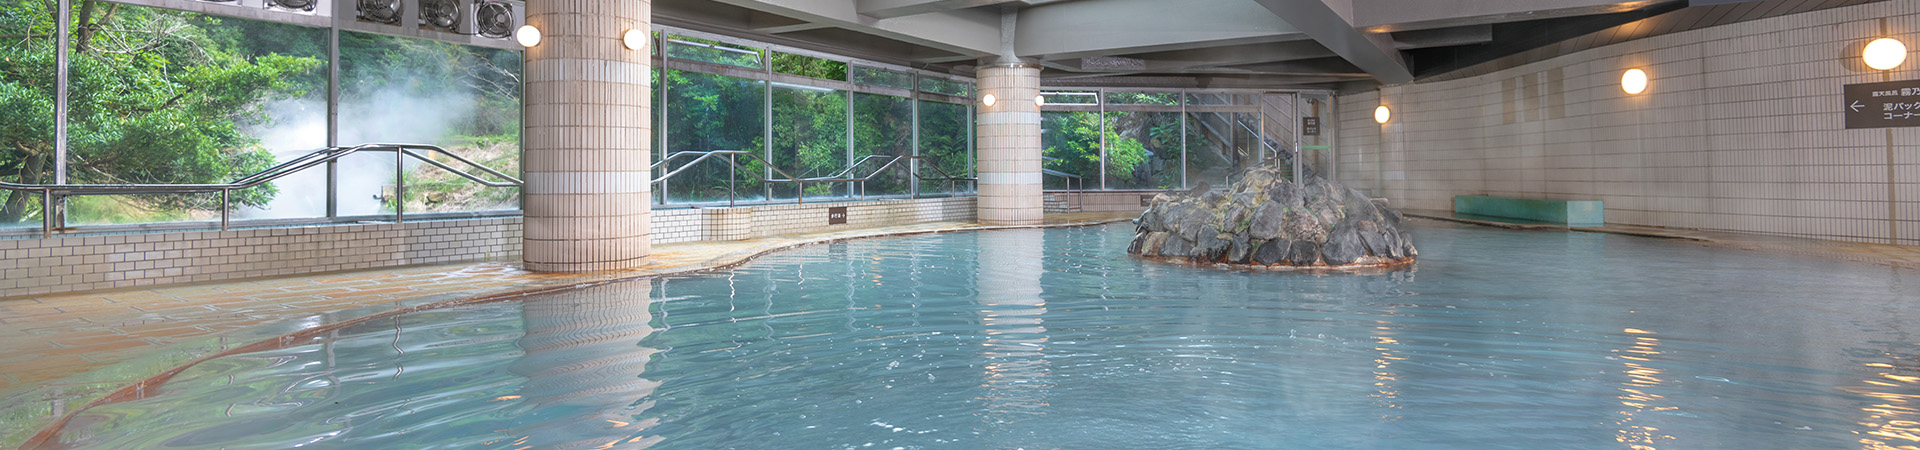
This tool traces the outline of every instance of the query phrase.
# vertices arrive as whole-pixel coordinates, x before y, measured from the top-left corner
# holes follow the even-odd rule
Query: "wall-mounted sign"
[[[830,207],[828,211],[828,225],[846,224],[848,216],[847,207]]]
[[[1319,136],[1321,132],[1320,118],[1316,117],[1302,117],[1302,136]]]
[[[1920,126],[1920,80],[1844,85],[1843,111],[1846,129],[1905,127]]]

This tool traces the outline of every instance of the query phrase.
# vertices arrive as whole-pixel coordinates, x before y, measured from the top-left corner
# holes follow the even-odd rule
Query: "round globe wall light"
[[[1645,91],[1649,84],[1649,79],[1645,71],[1635,68],[1624,72],[1621,79],[1621,86],[1624,92],[1628,94],[1639,94]]]
[[[541,31],[537,28],[531,25],[524,25],[516,30],[516,40],[525,47],[535,47],[541,42],[543,37]]]
[[[982,104],[985,106],[993,106],[997,100],[993,94],[984,94],[981,99]]]
[[[636,29],[630,29],[625,32],[622,37],[623,44],[627,49],[636,51],[644,49],[650,37],[646,32]]]
[[[1385,105],[1379,105],[1374,112],[1374,118],[1377,123],[1384,124],[1388,122],[1391,117],[1391,110]]]
[[[1044,96],[1038,95],[1034,97],[1034,102],[1037,107],[1042,107],[1045,105],[1045,101]]]
[[[1881,38],[1870,42],[1864,49],[1862,57],[1868,67],[1878,70],[1890,70],[1902,64],[1906,58],[1908,51],[1904,44],[1898,40],[1890,38]]]

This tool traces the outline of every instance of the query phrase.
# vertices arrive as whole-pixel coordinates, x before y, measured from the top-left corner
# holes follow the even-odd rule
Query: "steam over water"
[[[1919,444],[1920,342],[1909,270],[1753,252],[1706,249],[1674,241],[1585,233],[1518,232],[1415,222],[1422,258],[1412,270],[1376,275],[1324,275],[1216,270],[1125,257],[1131,226],[970,232],[853,241],[778,252],[739,267],[694,276],[623,283],[517,301],[411,314],[370,322],[276,350],[223,357],[189,368],[148,398],[87,409],[60,436],[68,447],[127,448],[683,448],[716,449],[1461,448],[1486,449],[1892,448]]]

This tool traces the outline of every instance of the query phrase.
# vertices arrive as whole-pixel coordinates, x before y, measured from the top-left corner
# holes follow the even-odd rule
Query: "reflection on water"
[[[1636,450],[1656,450],[1660,444],[1672,440],[1673,436],[1666,435],[1658,428],[1647,424],[1654,417],[1648,413],[1657,413],[1677,409],[1676,407],[1662,404],[1665,397],[1654,392],[1663,383],[1661,370],[1653,367],[1654,359],[1662,353],[1658,349],[1660,342],[1651,331],[1629,328],[1624,330],[1633,340],[1631,345],[1617,354],[1617,358],[1624,360],[1626,380],[1620,388],[1619,402],[1626,408],[1618,413],[1622,416],[1615,424],[1623,428],[1618,431],[1617,440]]]
[[[1123,255],[1131,236],[1127,225],[1063,230],[1006,230],[876,239],[802,247],[706,274],[592,288],[512,302],[414,313],[293,340],[282,348],[214,359],[187,369],[143,400],[87,408],[59,438],[66,447],[109,448],[880,448],[1192,448],[1467,449],[1916,448],[1920,339],[1913,339],[1916,297],[1896,269],[1672,245],[1669,241],[1583,233],[1529,233],[1427,224],[1414,227],[1424,255],[1412,271],[1363,276],[1229,271],[1139,260]]]
[[[521,435],[512,441],[513,446],[527,445],[536,448],[609,448],[626,443],[622,448],[642,448],[657,443],[660,437],[642,435],[655,420],[639,418],[650,405],[645,400],[660,383],[643,378],[646,364],[657,350],[634,345],[654,332],[650,324],[649,280],[638,280],[631,285],[615,289],[602,287],[521,301],[525,333],[516,343],[526,354],[507,366],[509,371],[526,379],[514,399],[521,409],[543,413],[518,415],[512,429]]]
[[[1004,423],[1022,420],[1023,416],[1047,414],[1048,363],[1045,356],[1047,336],[1042,316],[1046,313],[1046,302],[1042,299],[1041,276],[1044,272],[1043,263],[1044,233],[1039,230],[1012,230],[1004,233],[983,233],[976,238],[979,251],[977,271],[979,278],[992,281],[979,284],[980,324],[985,336],[982,355],[985,419],[991,423]]]

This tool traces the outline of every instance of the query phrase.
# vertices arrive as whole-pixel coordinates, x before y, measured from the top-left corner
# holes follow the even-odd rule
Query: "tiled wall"
[[[0,298],[16,296],[372,268],[518,257],[521,245],[521,218],[511,217],[382,224],[369,224],[225,231],[187,232],[0,240]]]
[[[1920,244],[1920,128],[1844,130],[1842,85],[1920,78],[1920,63],[1913,55],[1897,71],[1877,72],[1859,63],[1859,48],[1872,38],[1887,35],[1920,46],[1920,0],[1893,0],[1664,35],[1576,53],[1471,78],[1388,87],[1339,99],[1340,180],[1409,208],[1449,210],[1452,195],[1471,194],[1562,200],[1604,200],[1608,222],[1764,233],[1852,241]],[[1620,87],[1621,74],[1628,68],[1644,68],[1653,80],[1646,93],[1628,96]],[[1372,111],[1383,103],[1395,112],[1389,124],[1375,124]]]
[[[840,228],[862,228],[944,221],[974,221],[976,217],[976,200],[972,197],[902,200],[877,200],[873,201],[746,206],[735,208],[715,208],[660,210],[654,211],[654,244],[703,240],[736,240],[775,235],[818,231]],[[829,208],[844,207],[848,209],[847,224],[828,225]]]
[[[0,239],[0,298],[55,293],[412,265],[487,260],[518,260],[521,256],[523,219],[515,217],[380,224],[364,224],[228,231],[183,232],[52,238]],[[842,228],[857,228],[944,221],[972,222],[977,206],[973,197],[958,197],[720,208],[659,210],[651,214],[654,244],[703,240],[730,240]],[[848,224],[827,225],[828,208],[848,207]]]

